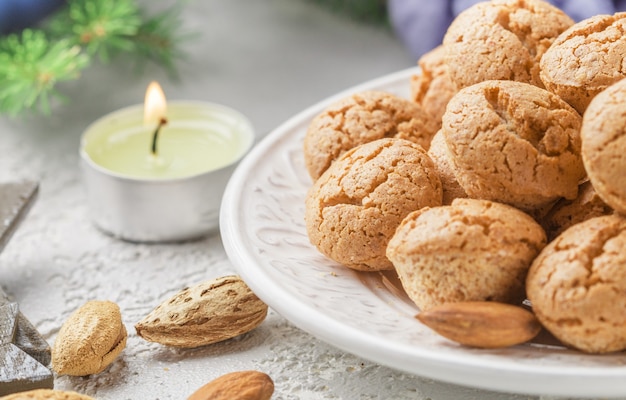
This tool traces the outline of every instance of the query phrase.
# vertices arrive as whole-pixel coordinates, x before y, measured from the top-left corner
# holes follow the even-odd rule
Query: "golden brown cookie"
[[[450,77],[459,89],[486,80],[512,80],[524,82],[543,87],[539,74],[540,70],[540,60],[555,38],[575,22],[563,12],[546,2],[539,0],[494,0],[479,3],[465,10],[457,16],[448,29],[443,40]]]
[[[420,72],[411,77],[410,84],[411,99],[422,107],[431,117],[437,123],[437,130],[441,125],[441,119],[448,102],[457,91],[456,87],[450,78],[444,59],[445,52],[442,45],[423,55],[418,62],[420,68]]]
[[[550,203],[561,197],[572,199],[576,197],[579,183],[585,176],[580,151],[580,129],[582,118],[574,109],[557,96],[545,90],[529,84],[511,81],[487,81],[463,89],[452,98],[444,115],[442,129],[455,170],[456,178],[469,197],[487,199],[512,205],[525,210],[533,210]]]
[[[536,315],[545,328],[564,343],[586,352],[599,353],[626,350],[626,267],[626,251],[626,219],[616,215],[592,218],[569,228],[547,246],[543,250],[533,263],[529,271],[526,284],[528,297]]]
[[[625,109],[626,99],[626,78],[612,85],[593,99],[584,115],[581,132],[582,144],[582,158],[590,180],[599,196],[616,211],[626,215],[626,117]]]
[[[589,103],[596,95],[612,84],[626,77],[626,69],[624,63],[624,54],[626,54],[626,13],[617,13],[613,15],[599,15],[579,22],[558,37],[541,59],[540,65],[542,81],[547,89],[557,94],[574,107],[579,113],[583,114]]]
[[[435,123],[423,109],[411,100],[401,98],[392,94],[378,91],[366,91],[349,96],[334,103],[313,119],[309,126],[304,139],[304,156],[306,168],[314,181],[329,167],[332,162],[345,152],[358,145],[382,138],[389,137],[395,137],[409,140],[421,145],[427,150],[431,139],[438,129]]]
[[[417,144],[403,139],[387,138],[363,144],[343,154],[314,184],[307,193],[305,208],[306,227],[310,241],[326,256],[352,269],[368,271],[392,269],[392,265],[385,255],[387,243],[404,217],[411,212],[423,207],[440,205],[442,194],[441,183],[425,150]]]
[[[468,197],[463,188],[459,185],[454,172],[454,167],[450,161],[450,155],[442,132],[440,129],[432,139],[428,154],[434,162],[435,168],[441,180],[443,192],[442,205],[450,205],[455,198],[464,198]]]
[[[491,300],[495,301],[517,303],[524,299],[524,282],[527,271],[533,259],[545,245],[546,239],[543,229],[530,216],[515,208],[502,204],[484,200],[468,199],[455,199],[451,205],[424,209],[410,214],[404,219],[388,245],[387,256],[392,262],[408,295],[422,311],[447,302]]]
[[[546,231],[549,241],[551,241],[568,228],[576,224],[591,218],[606,215],[612,214],[613,210],[598,195],[589,180],[580,185],[578,196],[572,200],[560,199],[546,215],[539,220]]]

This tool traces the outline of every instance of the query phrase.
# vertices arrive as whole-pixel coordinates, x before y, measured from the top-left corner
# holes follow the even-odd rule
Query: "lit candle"
[[[129,107],[109,114],[96,121],[86,129],[81,142],[81,156],[92,217],[97,226],[115,236],[134,241],[177,241],[191,239],[209,233],[217,227],[222,192],[236,164],[250,148],[255,137],[249,121],[237,111],[217,104],[202,102],[167,102],[159,84],[152,82],[148,88],[144,104]]]
[[[248,144],[250,137],[238,131],[247,129],[248,122],[237,113],[215,105],[210,106],[205,103],[174,103],[170,105],[168,113],[164,94],[157,83],[153,81],[147,89],[142,123],[136,119],[142,114],[132,109],[126,109],[118,114],[112,114],[98,121],[88,129],[88,136],[84,145],[85,150],[93,162],[110,171],[124,176],[146,179],[167,179],[185,177],[216,169],[229,164],[238,157]],[[157,136],[156,147],[153,143],[153,136]],[[158,136],[153,133],[161,125]]]

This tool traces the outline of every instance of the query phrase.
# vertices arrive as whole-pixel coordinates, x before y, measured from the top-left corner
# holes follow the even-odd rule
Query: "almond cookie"
[[[445,110],[447,103],[457,91],[455,85],[450,78],[444,59],[445,52],[442,45],[423,55],[418,62],[420,69],[419,73],[411,77],[410,83],[411,99],[422,107],[436,123],[439,130],[441,124],[441,119]]]
[[[534,261],[529,271],[526,284],[528,297],[532,304],[533,310],[544,327],[565,344],[586,352],[599,353],[626,350],[626,282],[626,251],[626,219],[617,215],[609,215],[590,219],[569,228],[547,246]]]
[[[442,202],[443,205],[450,205],[455,198],[465,198],[468,196],[459,184],[454,173],[454,167],[450,161],[450,155],[442,132],[440,129],[433,138],[428,153],[434,163],[437,172],[441,180],[443,193]]]
[[[382,138],[389,137],[395,137],[416,142],[427,150],[431,139],[438,129],[437,125],[421,107],[410,100],[401,98],[389,93],[374,91],[365,91],[340,100],[334,103],[313,119],[308,128],[304,140],[304,153],[305,165],[311,177],[315,180],[329,167],[332,162],[345,152],[358,145]]]
[[[525,210],[535,210],[562,197],[572,199],[576,197],[579,183],[585,176],[580,150],[580,129],[582,118],[574,109],[553,93],[529,84],[511,81],[486,81],[461,90],[451,100],[444,115],[442,129],[455,170],[456,178],[469,197],[485,199],[506,203]]]
[[[594,217],[612,214],[613,210],[598,195],[589,180],[580,185],[578,196],[573,200],[568,200],[562,199],[556,203],[548,213],[539,221],[546,231],[549,241],[551,241],[568,228],[578,223]]]
[[[546,2],[539,0],[494,0],[479,3],[465,10],[457,16],[448,29],[443,40],[450,77],[459,89],[486,80],[512,80],[524,82],[543,87],[540,77],[540,61],[543,55],[557,37],[575,22],[563,12]]]
[[[626,114],[623,109],[626,102],[626,79],[614,84],[594,98],[590,104],[584,116],[581,132],[582,142],[582,155],[584,164],[591,182],[599,196],[616,211],[626,215],[626,128]]]
[[[404,217],[411,212],[423,207],[440,205],[442,197],[441,183],[435,171],[433,163],[422,146],[403,139],[385,138],[361,145],[345,153],[317,180],[307,193],[305,205],[306,226],[310,241],[327,257],[355,270],[370,271],[392,269],[392,265],[385,255],[387,243]]]
[[[406,293],[422,311],[449,302],[490,300],[503,302],[520,303],[524,298],[524,283],[528,269],[532,261],[546,243],[545,233],[539,224],[522,211],[506,205],[485,200],[467,199],[455,199],[450,206],[427,208],[411,213],[404,219],[389,243],[387,253],[399,276]]]
[[[592,99],[599,93],[612,84],[626,77],[626,70],[624,66],[624,55],[626,51],[626,13],[617,13],[613,15],[599,15],[579,22],[560,35],[540,61],[541,78],[546,88],[558,95],[574,107],[582,115]]]

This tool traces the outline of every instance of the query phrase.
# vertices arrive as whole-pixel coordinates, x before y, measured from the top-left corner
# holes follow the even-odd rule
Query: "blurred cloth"
[[[478,0],[388,0],[388,10],[392,25],[397,35],[409,50],[416,61],[423,54],[441,43],[448,26],[457,15],[467,8],[482,1]],[[613,14],[617,11],[626,11],[626,0],[549,0],[550,3],[561,9],[576,21],[600,14]]]
[[[63,0],[0,0],[0,32],[2,34],[19,31],[27,27],[34,25],[56,10],[66,2]]]

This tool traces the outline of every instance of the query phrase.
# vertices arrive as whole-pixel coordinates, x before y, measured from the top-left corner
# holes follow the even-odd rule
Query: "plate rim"
[[[452,356],[438,354],[434,351],[402,352],[407,346],[384,342],[382,346],[371,348],[372,342],[381,339],[377,336],[342,324],[312,306],[290,296],[268,275],[247,267],[257,262],[254,254],[238,237],[239,228],[243,223],[237,210],[249,170],[280,140],[298,125],[310,119],[330,104],[352,93],[377,88],[406,79],[419,71],[419,67],[411,67],[363,83],[344,90],[315,103],[288,119],[260,140],[236,168],[224,192],[220,214],[220,231],[226,254],[236,270],[253,291],[273,309],[296,326],[330,345],[357,356],[400,371],[453,384],[488,390],[529,395],[568,396],[626,396],[626,365],[607,368],[575,367],[564,369],[560,366],[538,366],[533,364],[503,365],[474,358],[463,358],[463,362]],[[392,354],[394,362],[390,362],[389,354]],[[616,380],[625,382],[616,386]]]

